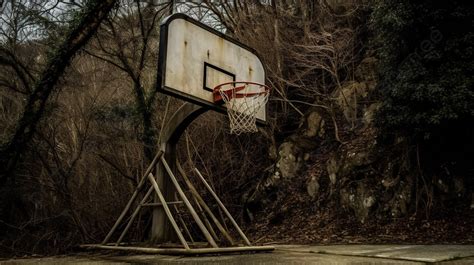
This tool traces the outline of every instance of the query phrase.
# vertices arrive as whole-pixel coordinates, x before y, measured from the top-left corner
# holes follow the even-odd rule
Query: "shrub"
[[[429,139],[436,135],[444,138],[442,131],[451,126],[462,128],[468,127],[472,122],[474,115],[474,93],[473,89],[474,77],[473,45],[474,41],[474,35],[472,28],[473,10],[472,6],[462,1],[437,2],[428,0],[418,1],[403,0],[403,1],[388,0],[376,2],[372,16],[371,25],[375,35],[375,43],[379,60],[379,85],[384,103],[379,116],[379,121],[386,133],[392,133],[408,135]]]

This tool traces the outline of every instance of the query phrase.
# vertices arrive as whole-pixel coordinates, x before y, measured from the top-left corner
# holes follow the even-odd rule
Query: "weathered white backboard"
[[[222,83],[233,81],[246,81],[265,84],[265,72],[261,61],[252,49],[222,33],[215,30],[183,14],[174,14],[165,19],[161,25],[158,72],[158,90],[171,95],[203,106],[207,106],[218,111],[225,111],[225,106],[215,104],[213,100],[213,88]],[[257,121],[266,122],[266,108],[262,107],[257,116]]]

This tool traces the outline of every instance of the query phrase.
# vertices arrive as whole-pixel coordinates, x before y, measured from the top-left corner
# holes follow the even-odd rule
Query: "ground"
[[[376,244],[474,244],[474,237],[473,233],[474,221],[473,211],[467,212],[454,212],[448,215],[434,216],[429,219],[409,217],[390,220],[372,220],[362,224],[355,218],[349,215],[340,214],[329,208],[325,209],[317,209],[312,212],[298,208],[291,207],[299,202],[288,200],[293,202],[281,207],[289,209],[280,217],[262,215],[261,219],[257,221],[258,225],[248,233],[254,235],[255,241],[268,243],[331,244],[351,244],[355,243]],[[284,216],[292,216],[287,218]],[[276,218],[281,220],[273,220]]]
[[[217,256],[186,257],[157,255],[125,255],[115,252],[104,253],[88,252],[72,256],[20,259],[15,259],[0,261],[1,265],[28,264],[145,264],[247,264],[314,264],[353,265],[372,264],[392,265],[399,264],[417,265],[428,264],[461,265],[474,264],[474,245],[347,245],[319,246],[290,245],[279,245],[272,253],[249,253]]]

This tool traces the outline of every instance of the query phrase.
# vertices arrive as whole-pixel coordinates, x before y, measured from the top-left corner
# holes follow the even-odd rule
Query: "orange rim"
[[[213,89],[214,102],[217,103],[223,103],[223,99],[221,95],[221,91],[220,91],[223,86],[229,85],[233,85],[233,88],[229,89],[223,92],[229,97],[234,96],[234,98],[239,98],[252,97],[260,95],[269,93],[271,88],[264,84],[254,82],[240,81],[234,81],[232,82],[228,82],[220,84]],[[265,89],[261,92],[241,93],[237,93],[240,91],[244,89],[247,85],[251,85],[258,86]],[[240,86],[236,86],[239,84],[244,84]]]

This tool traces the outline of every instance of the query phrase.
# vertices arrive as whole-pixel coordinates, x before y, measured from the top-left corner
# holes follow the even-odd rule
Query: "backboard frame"
[[[225,106],[212,103],[192,95],[182,92],[175,88],[166,86],[165,84],[166,76],[166,68],[168,44],[168,38],[169,26],[171,22],[177,19],[182,19],[195,25],[209,32],[246,50],[253,54],[262,62],[262,60],[254,49],[234,39],[229,36],[210,27],[182,13],[176,13],[165,18],[160,25],[160,38],[158,60],[157,81],[156,88],[158,92],[175,97],[188,102],[202,106],[223,114],[227,113]],[[217,66],[207,62],[204,62],[203,68],[204,82],[202,89],[212,92],[214,87],[206,87],[206,73],[207,69],[212,69],[228,75],[232,77],[232,81],[248,81],[246,80],[236,80],[235,74],[229,72]],[[265,120],[257,119],[257,125],[268,125],[268,111],[265,111]],[[266,77],[265,68],[263,68],[263,76],[265,81]]]

